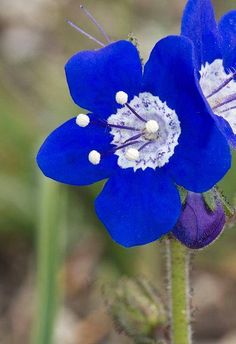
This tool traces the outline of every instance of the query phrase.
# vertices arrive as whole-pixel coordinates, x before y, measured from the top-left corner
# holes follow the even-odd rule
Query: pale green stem
[[[54,330],[59,298],[59,274],[61,250],[61,234],[63,214],[62,206],[64,201],[62,197],[62,186],[59,184],[47,179],[43,178],[40,191],[40,212],[38,229],[37,246],[38,255],[37,256],[37,307],[34,316],[33,336],[32,341],[35,344],[50,344],[53,342]]]
[[[168,267],[167,265],[169,279],[170,307],[171,335],[172,344],[191,344],[191,331],[189,303],[190,294],[189,293],[189,256],[187,248],[183,246],[180,242],[173,238],[167,240],[167,257]]]

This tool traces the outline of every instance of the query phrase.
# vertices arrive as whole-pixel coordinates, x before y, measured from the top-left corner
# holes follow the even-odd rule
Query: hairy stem
[[[172,344],[190,344],[191,342],[190,314],[189,307],[189,257],[187,248],[186,248],[175,239],[172,238],[167,240],[167,255],[169,287],[170,307],[171,334]]]

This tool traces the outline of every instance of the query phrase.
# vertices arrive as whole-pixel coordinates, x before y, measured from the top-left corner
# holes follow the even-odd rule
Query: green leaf
[[[217,197],[215,189],[214,188],[210,190],[209,191],[202,194],[204,201],[208,208],[213,212],[216,210],[217,206]]]
[[[217,187],[215,190],[216,190],[217,195],[220,200],[224,210],[225,214],[228,219],[230,219],[235,216],[236,210],[235,212],[235,207],[231,205],[227,199],[226,198],[222,191]]]
[[[180,186],[178,186],[178,192],[179,190],[182,205],[184,205],[186,201],[188,193],[188,191],[182,187]]]

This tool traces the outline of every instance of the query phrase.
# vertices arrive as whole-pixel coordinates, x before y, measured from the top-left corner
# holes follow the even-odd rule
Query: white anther
[[[135,161],[139,159],[140,154],[138,150],[134,148],[130,148],[126,151],[125,155],[128,160]]]
[[[146,124],[146,131],[151,134],[152,134],[156,133],[159,129],[159,125],[157,121],[153,120],[149,120]]]
[[[100,163],[101,159],[101,155],[98,151],[94,150],[90,151],[90,152],[88,156],[88,160],[94,165],[98,165]]]
[[[121,105],[125,105],[128,101],[128,94],[123,91],[120,91],[116,93],[116,102]]]
[[[76,118],[76,124],[81,127],[85,127],[89,125],[90,121],[90,119],[88,115],[83,114],[79,114]]]

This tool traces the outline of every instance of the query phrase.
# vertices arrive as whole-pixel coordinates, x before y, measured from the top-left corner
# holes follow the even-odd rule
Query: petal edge
[[[95,203],[97,215],[104,224],[114,241],[125,247],[129,247],[147,244],[158,239],[163,235],[172,230],[179,217],[181,207],[180,196],[172,180],[161,172],[148,169],[144,171],[138,171],[134,172],[131,169],[122,170],[110,178],[100,195],[97,198]]]
[[[111,149],[111,139],[110,134],[106,132],[106,129],[90,125],[85,128],[81,128],[76,124],[75,117],[66,122],[56,129],[46,138],[39,151],[37,157],[37,163],[44,175],[59,182],[71,185],[88,185],[109,177],[117,166],[115,154],[104,157],[99,165],[93,165],[89,162],[88,157],[89,152],[94,149],[99,150],[107,150]]]
[[[127,41],[118,41],[96,51],[82,51],[76,54],[69,59],[65,66],[65,71],[71,96],[76,104],[83,108],[95,113],[104,118],[116,112],[118,106],[115,100],[115,94],[119,91],[124,91],[128,94],[130,98],[139,93],[142,75],[142,67],[138,52],[134,45]]]

